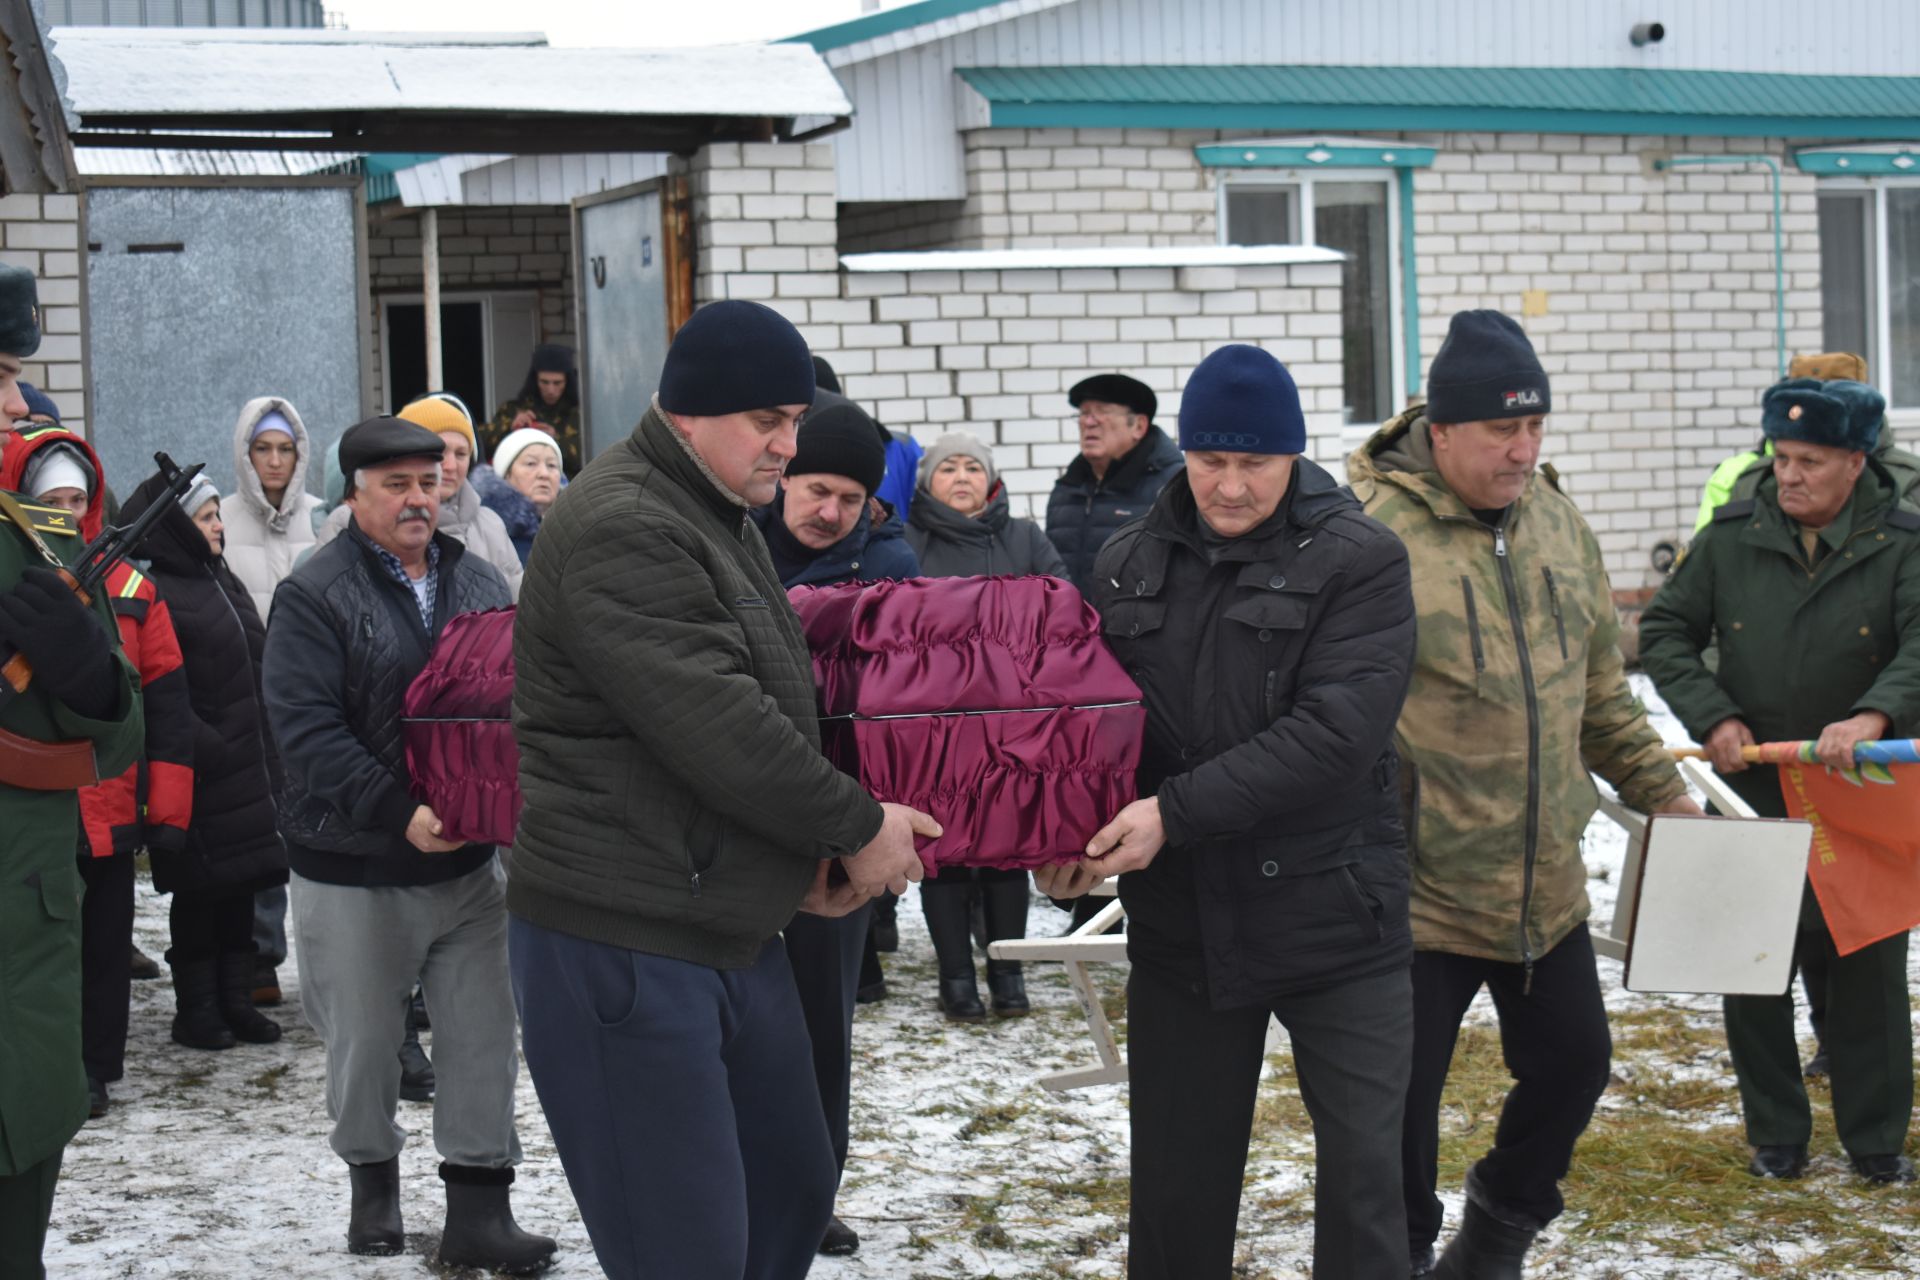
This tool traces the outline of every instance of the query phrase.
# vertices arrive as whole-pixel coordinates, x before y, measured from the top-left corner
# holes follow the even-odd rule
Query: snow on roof
[[[73,36],[83,39],[105,35],[117,35],[157,43],[204,42],[209,40],[227,43],[334,44],[461,47],[466,46],[547,46],[547,35],[537,31],[515,32],[369,31],[334,29],[281,27],[247,28],[144,27],[71,25],[51,28],[57,38]]]
[[[1268,246],[1190,246],[1142,248],[1045,248],[1002,250],[955,250],[865,253],[841,256],[841,267],[856,273],[982,270],[1043,270],[1097,268],[1156,268],[1202,266],[1250,266],[1337,263],[1345,261],[1341,251],[1318,246],[1276,245]]]
[[[447,45],[299,39],[231,40],[223,32],[124,28],[63,28],[56,32],[57,54],[69,73],[69,94],[83,119],[117,116],[277,116],[334,111],[377,111],[582,114],[611,116],[844,117],[853,109],[821,57],[806,45],[790,44],[649,50],[557,48],[543,46]]]

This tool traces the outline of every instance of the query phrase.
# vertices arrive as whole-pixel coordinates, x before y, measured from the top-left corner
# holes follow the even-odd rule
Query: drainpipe
[[[1764,164],[1771,172],[1773,203],[1774,269],[1776,280],[1776,334],[1778,377],[1785,378],[1788,367],[1784,305],[1784,251],[1782,221],[1782,171],[1778,160],[1773,156],[1761,154],[1717,154],[1713,155],[1678,155],[1655,160],[1654,169],[1658,171],[1687,167]]]

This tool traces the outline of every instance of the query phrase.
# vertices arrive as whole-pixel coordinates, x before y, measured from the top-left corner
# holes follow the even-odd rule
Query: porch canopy
[[[68,95],[81,123],[72,136],[75,146],[376,153],[492,153],[528,155],[594,152],[692,152],[713,142],[796,141],[845,127],[852,107],[820,55],[806,45],[779,44],[655,50],[551,48],[538,36],[502,40],[366,32],[277,30],[248,33],[149,28],[55,28],[53,52],[68,73]]]

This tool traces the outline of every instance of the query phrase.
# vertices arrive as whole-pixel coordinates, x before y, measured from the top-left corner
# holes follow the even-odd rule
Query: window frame
[[[1297,190],[1299,243],[1317,247],[1317,208],[1313,189],[1317,182],[1377,184],[1383,189],[1387,213],[1385,254],[1388,274],[1387,319],[1388,371],[1386,416],[1378,421],[1342,423],[1339,436],[1343,453],[1364,443],[1382,424],[1397,415],[1406,382],[1404,271],[1401,248],[1405,234],[1402,222],[1400,184],[1409,180],[1403,169],[1387,167],[1354,168],[1247,167],[1214,170],[1219,175],[1216,185],[1216,243],[1230,245],[1227,211],[1229,190],[1234,187],[1292,188]]]
[[[1897,430],[1920,426],[1920,403],[1896,405],[1892,397],[1892,329],[1886,309],[1890,295],[1890,257],[1888,250],[1887,192],[1894,189],[1920,189],[1920,174],[1859,177],[1822,176],[1816,186],[1816,194],[1866,193],[1870,225],[1865,243],[1871,259],[1865,284],[1869,294],[1866,308],[1870,350],[1868,354],[1870,383],[1888,399],[1887,421]]]

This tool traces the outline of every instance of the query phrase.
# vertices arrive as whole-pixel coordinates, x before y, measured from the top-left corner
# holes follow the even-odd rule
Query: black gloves
[[[49,567],[31,566],[23,570],[19,583],[0,597],[0,641],[24,655],[32,665],[35,681],[77,714],[92,719],[105,719],[117,706],[117,686],[109,639],[101,621],[78,597],[62,577]]]

